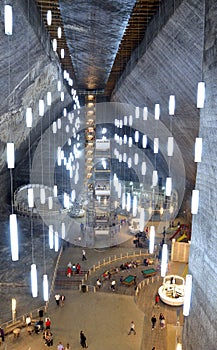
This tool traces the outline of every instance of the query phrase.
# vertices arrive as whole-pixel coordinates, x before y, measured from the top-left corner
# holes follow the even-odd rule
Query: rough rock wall
[[[4,34],[0,37],[0,70],[1,74],[0,93],[0,182],[0,192],[1,198],[4,198],[8,192],[10,179],[8,170],[6,168],[6,146],[7,142],[14,142],[16,151],[16,167],[28,148],[28,142],[29,132],[31,132],[31,143],[35,142],[43,130],[48,127],[48,124],[59,116],[64,107],[68,106],[72,101],[61,75],[59,62],[51,47],[49,38],[45,30],[34,1],[17,0],[13,2],[13,36],[8,36]],[[26,127],[25,116],[26,107],[32,107],[33,113],[33,127],[30,129]],[[44,99],[45,103],[45,116],[41,119],[38,112],[38,103],[39,99]],[[64,102],[60,103],[60,92],[57,91],[57,81],[62,80],[62,90],[65,94]],[[46,104],[46,95],[49,90],[52,94],[52,107],[49,108]],[[4,33],[4,20],[1,23],[1,31]],[[1,15],[4,19],[4,8],[2,5],[1,10]]]
[[[146,105],[151,113],[154,113],[154,103],[160,103],[161,113],[160,120],[169,130],[171,126],[171,120],[168,114],[168,102],[170,94],[175,94],[176,98],[176,110],[174,118],[172,120],[172,133],[175,138],[185,160],[186,178],[185,186],[186,194],[184,207],[190,209],[190,194],[195,182],[195,175],[196,169],[193,156],[194,152],[193,144],[195,139],[198,135],[199,121],[199,115],[196,105],[197,82],[201,80],[202,62],[203,34],[203,1],[195,0],[188,1],[187,0],[175,2],[177,7],[173,10],[174,1],[166,1],[161,9],[159,16],[160,19],[155,18],[149,27],[147,34],[138,50],[134,52],[133,56],[127,67],[126,72],[118,83],[112,97],[114,101],[125,102],[142,107]],[[163,14],[165,21],[161,20]],[[168,14],[171,16],[168,20]]]
[[[205,108],[201,110],[200,123],[200,135],[203,139],[203,147],[202,162],[198,164],[196,187],[200,192],[200,197],[198,214],[193,216],[193,230],[191,244],[191,250],[189,264],[189,270],[193,277],[192,304],[190,314],[186,319],[183,340],[185,350],[202,350],[206,349],[213,350],[217,348],[216,344],[217,336],[217,306],[216,302],[217,298],[217,292],[216,288],[217,282],[217,254],[216,256],[217,236],[216,204],[217,192],[217,167],[216,163],[217,155],[217,119],[216,115],[217,107],[217,45],[216,41],[217,31],[217,2],[210,0],[206,0],[205,40],[204,47],[203,74],[204,80],[206,84],[206,97]]]

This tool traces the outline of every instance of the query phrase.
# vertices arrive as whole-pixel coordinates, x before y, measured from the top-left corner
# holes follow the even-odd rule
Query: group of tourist
[[[67,266],[67,270],[66,274],[69,279],[72,275],[76,274],[80,274],[81,270],[81,265],[79,263],[75,264],[75,263],[72,264],[70,260]]]

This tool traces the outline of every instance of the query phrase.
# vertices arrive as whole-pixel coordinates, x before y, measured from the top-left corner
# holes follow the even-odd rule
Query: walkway
[[[128,295],[124,295],[114,292],[83,293],[75,290],[55,290],[66,297],[65,307],[57,307],[53,296],[52,296],[47,316],[51,318],[52,323],[51,327],[54,337],[54,348],[55,350],[60,340],[65,346],[68,341],[72,350],[80,349],[79,338],[79,333],[82,329],[87,337],[89,349],[98,350],[110,350],[114,348],[121,350],[151,350],[154,345],[157,350],[174,350],[177,330],[175,326],[177,319],[177,308],[173,308],[161,303],[158,310],[154,305],[154,298],[158,285],[155,283],[145,287],[145,291],[140,296],[136,305],[134,296]],[[69,260],[76,263],[79,262],[83,270],[87,270],[96,263],[104,258],[129,251],[129,247],[116,247],[103,250],[86,250],[87,261],[82,261],[81,248],[70,247],[65,249],[62,256],[60,264],[62,268],[67,265]],[[25,328],[21,332],[20,338],[14,339],[12,335],[8,336],[2,349],[19,350],[43,350],[45,346],[41,335],[27,335]],[[151,330],[151,317],[154,312],[158,318],[160,312],[164,313],[166,320],[167,326],[163,331],[159,327],[159,323],[154,331]],[[174,273],[182,274],[186,264],[170,264],[170,273]],[[129,327],[132,319],[136,326],[137,334],[128,336]],[[132,243],[129,243],[133,251]]]

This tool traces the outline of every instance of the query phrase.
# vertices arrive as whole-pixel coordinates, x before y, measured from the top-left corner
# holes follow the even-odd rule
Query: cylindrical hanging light
[[[13,169],[15,165],[15,161],[14,148],[14,143],[7,143],[7,161],[8,167],[9,169]]]
[[[53,51],[56,52],[57,50],[57,40],[55,37],[52,42]]]
[[[192,214],[196,214],[198,213],[199,201],[199,190],[193,190],[192,192],[191,207],[191,212]]]
[[[46,200],[45,188],[40,188],[40,200],[41,204],[45,204]]]
[[[143,109],[143,119],[144,121],[147,120],[148,116],[148,109],[149,108],[145,107]]]
[[[170,156],[168,157],[173,156],[174,144],[174,138],[172,137],[168,137],[167,150],[167,155]]]
[[[160,116],[160,104],[155,104],[155,120],[159,120]]]
[[[137,216],[137,203],[138,205],[137,197],[135,194],[133,197],[133,209],[132,207],[133,211],[132,213],[133,217],[135,217]]]
[[[172,115],[170,116],[174,115],[175,111],[175,97],[174,95],[170,95],[169,100],[169,115]]]
[[[49,234],[48,232],[49,240],[49,245],[50,249],[53,249],[54,247],[54,236],[53,225],[49,225]]]
[[[154,138],[154,153],[157,154],[159,149],[159,138]]]
[[[50,91],[48,91],[47,94],[47,106],[51,106],[52,102],[52,96]]]
[[[134,156],[134,164],[137,165],[138,165],[139,159],[138,153],[135,153]]]
[[[157,170],[153,170],[152,179],[152,183],[153,187],[157,186],[158,182],[158,174]]]
[[[132,137],[129,137],[128,139],[128,143],[129,147],[132,147]]]
[[[126,208],[129,213],[131,209],[131,197],[130,193],[127,193],[127,204]]]
[[[132,115],[129,115],[129,126],[133,126],[132,125],[133,120]]]
[[[137,130],[136,129],[134,138],[136,143],[140,142],[139,141],[139,131]]]
[[[38,296],[38,290],[37,275],[37,271],[36,264],[32,264],[31,267],[31,287],[33,299],[34,298]]]
[[[57,185],[54,185],[53,190],[53,196],[56,197],[57,197],[58,193],[58,190]]]
[[[197,162],[201,162],[202,154],[202,138],[198,138],[200,137],[196,138],[195,143],[195,148],[194,161]]]
[[[62,47],[61,52],[61,59],[64,59],[65,55],[65,51]]]
[[[34,206],[34,195],[33,188],[28,188],[27,192],[28,194],[28,204],[29,208],[33,208]]]
[[[61,91],[61,97],[60,98],[62,103],[64,100],[64,93],[65,92]]]
[[[145,175],[146,173],[146,162],[142,162],[141,171],[142,175]]]
[[[66,231],[65,224],[63,221],[61,224],[61,227],[62,239],[65,239],[65,235]]]
[[[147,146],[147,135],[143,135],[142,140],[142,144],[143,148],[146,148]]]
[[[39,116],[43,117],[44,115],[44,100],[40,99],[39,102]]]
[[[52,14],[51,10],[48,10],[47,13],[47,25],[50,26],[52,22]]]
[[[55,231],[54,239],[55,243],[54,241],[55,245],[55,246],[54,249],[55,247],[55,252],[58,252],[59,248],[59,238],[58,233],[59,232]]]
[[[32,109],[31,107],[27,107],[26,112],[26,127],[31,128],[32,126]]]
[[[61,39],[62,35],[62,28],[60,27],[58,27],[57,32],[58,39]]]
[[[129,168],[133,167],[132,166],[132,160],[129,156],[127,163]]]
[[[166,196],[171,196],[172,188],[172,179],[171,177],[167,177],[166,180],[166,185],[165,192]]]
[[[197,108],[204,108],[205,96],[205,82],[200,82],[198,83],[197,92]]]
[[[50,195],[50,197],[48,197],[48,208],[50,211],[53,207],[53,199]]]
[[[48,276],[49,275],[45,274],[43,276],[43,295],[44,301],[48,301],[49,297],[49,294],[48,289],[49,291],[48,284]]]
[[[140,209],[140,213],[139,228],[140,232],[143,232],[144,231],[145,219],[145,213],[144,208],[142,208]]]
[[[11,249],[11,253],[12,261],[16,261],[19,260],[19,251],[18,236],[17,219],[16,214],[11,214],[10,217],[10,235]]]
[[[184,316],[189,316],[191,300],[192,288],[192,275],[188,274],[186,276],[185,291],[184,296],[183,313]]]
[[[136,107],[135,110],[135,118],[138,119],[139,117],[139,107]]]
[[[57,85],[57,89],[60,93],[61,89],[61,82],[62,81],[58,80]]]
[[[57,132],[57,123],[55,122],[53,122],[52,129],[53,133],[56,134]]]
[[[126,197],[125,193],[122,193],[122,210],[125,210],[126,208]]]
[[[165,277],[166,275],[167,270],[168,258],[168,248],[167,244],[163,244],[162,251],[161,266],[161,277]]]
[[[61,119],[59,117],[57,120],[57,128],[60,129],[61,129]]]
[[[13,15],[12,6],[10,5],[5,5],[4,10],[4,18],[5,30],[5,34],[8,35],[12,35],[13,27]]]
[[[150,226],[150,230],[149,245],[149,253],[152,254],[153,254],[154,250],[155,236],[155,228],[154,226]]]

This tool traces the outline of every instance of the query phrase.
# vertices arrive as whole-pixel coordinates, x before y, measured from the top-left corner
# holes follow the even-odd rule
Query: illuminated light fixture
[[[64,92],[62,90],[61,95],[61,102],[65,101],[64,100]]]
[[[172,115],[170,116],[174,115],[175,111],[175,95],[170,95],[169,98],[169,115]]]
[[[32,114],[32,108],[30,107],[29,106],[26,110],[26,127],[31,128],[32,126],[32,119],[33,121]]]
[[[33,208],[34,206],[34,195],[33,188],[28,188],[28,204],[29,208]]]
[[[66,130],[66,133],[69,133],[69,125],[66,125],[66,129],[65,127]]]
[[[53,225],[49,225],[49,233],[48,231],[49,245],[50,249],[53,249],[54,247],[54,236]]]
[[[136,107],[135,110],[135,118],[138,119],[139,117],[139,107]]]
[[[52,47],[54,52],[58,51],[57,50],[57,40],[55,37],[52,42]]]
[[[128,135],[124,134],[123,141],[124,144],[128,143],[127,142],[127,136]]]
[[[62,222],[61,227],[62,239],[65,239],[65,235],[66,231],[65,224],[66,223]]]
[[[61,50],[61,59],[64,59],[65,55],[65,52],[63,48]]]
[[[148,212],[150,216],[152,213],[152,208],[151,205],[148,209]]]
[[[158,174],[157,170],[153,170],[152,179],[152,184],[154,187],[157,186],[158,182]]]
[[[34,298],[38,296],[38,290],[37,275],[37,271],[36,264],[32,264],[31,267],[31,283],[32,297]]]
[[[62,35],[62,28],[60,27],[58,27],[57,32],[58,39],[61,39]]]
[[[5,30],[5,34],[8,35],[12,35],[13,27],[13,15],[12,6],[10,5],[5,5],[4,10],[4,18]]]
[[[139,159],[138,153],[135,153],[134,156],[134,164],[137,165],[138,165]]]
[[[133,119],[131,114],[129,117],[129,126],[132,126]]]
[[[52,14],[51,10],[48,10],[47,13],[47,25],[50,26],[52,22]]]
[[[126,197],[124,192],[122,195],[122,209],[125,210],[126,206]]]
[[[53,199],[50,195],[50,197],[48,197],[48,208],[50,211],[53,207]]]
[[[69,209],[69,196],[65,191],[64,193],[64,197],[63,200],[64,198],[64,203],[63,203],[65,208],[68,209]]]
[[[168,248],[167,244],[163,244],[162,251],[161,267],[161,277],[165,277],[166,275],[167,270],[168,258]]]
[[[49,297],[48,286],[48,278],[47,274],[44,274],[43,277],[43,295],[44,301],[48,301]]]
[[[124,116],[124,124],[126,127],[128,119],[127,116]]]
[[[125,162],[126,164],[127,160],[127,155],[124,151],[123,158],[123,162]]]
[[[174,207],[171,205],[169,209],[169,213],[172,214],[174,210]]]
[[[142,162],[141,172],[143,176],[144,175],[146,174],[146,162]]]
[[[201,162],[202,154],[202,138],[196,138],[195,143],[195,148],[194,161],[197,162]]]
[[[168,137],[167,150],[167,155],[170,156],[168,157],[173,156],[174,144],[174,138],[172,137]]]
[[[138,200],[137,202],[137,197],[135,194],[133,197],[133,209],[132,207],[133,211],[132,213],[133,217],[135,217],[137,216],[137,206]]]
[[[67,115],[67,109],[65,107],[63,110],[63,116],[66,117]]]
[[[147,147],[147,135],[143,135],[142,140],[142,147],[145,148]]]
[[[43,117],[44,115],[44,100],[40,99],[39,102],[39,116]]]
[[[16,299],[14,298],[12,298],[12,314],[13,312],[16,313]]]
[[[11,251],[12,261],[16,261],[19,260],[19,253],[18,236],[17,219],[16,214],[11,214],[9,218],[10,222],[10,233]]]
[[[197,92],[197,108],[204,108],[205,96],[205,82],[200,82],[198,83]]]
[[[154,138],[154,154],[157,154],[159,149],[159,138]]]
[[[44,190],[44,188],[40,188],[40,200],[41,204],[45,204],[46,200],[45,188]]]
[[[166,185],[165,192],[166,196],[171,196],[172,188],[172,179],[171,177],[167,177],[166,180]]]
[[[139,131],[137,130],[136,129],[134,138],[136,143],[140,142],[139,141]]]
[[[182,350],[182,344],[181,343],[177,343],[176,348],[176,350]]]
[[[55,252],[58,252],[59,248],[59,238],[58,233],[59,232],[55,231],[54,240],[54,248]]]
[[[160,215],[163,215],[164,211],[163,207],[161,207],[160,210]]]
[[[155,104],[155,120],[159,120],[160,116],[160,105],[159,104]]]
[[[193,190],[192,192],[191,207],[191,212],[192,214],[196,214],[198,213],[199,201],[199,190]]]
[[[139,227],[140,232],[143,232],[144,228],[145,220],[145,213],[144,208],[141,208],[140,211]]]
[[[57,128],[60,129],[61,129],[61,119],[59,117],[57,120]]]
[[[143,120],[146,121],[148,117],[148,109],[149,108],[145,107],[143,109]]]
[[[52,99],[51,92],[47,92],[47,106],[51,106],[52,102]]]
[[[58,190],[57,185],[54,185],[53,190],[53,196],[56,197],[57,197],[58,193]]]
[[[133,144],[132,137],[129,137],[128,142],[129,147],[132,147],[132,142]]]
[[[13,169],[15,165],[15,160],[14,147],[14,143],[7,143],[7,161],[8,167],[9,169]]]
[[[53,122],[52,129],[53,133],[56,134],[57,132],[57,123],[55,122]]]
[[[126,209],[129,213],[131,209],[131,197],[130,193],[127,193],[127,202]]]
[[[133,167],[132,166],[132,160],[129,156],[127,163],[129,168]]]
[[[68,142],[68,146],[71,146],[71,139],[69,137]]]
[[[184,296],[183,313],[184,316],[189,316],[191,300],[192,286],[192,275],[188,274],[186,276],[185,291]]]
[[[154,250],[155,236],[155,228],[154,226],[150,226],[150,232],[149,247],[149,253],[152,254],[153,254]]]
[[[58,80],[57,85],[57,89],[60,93],[61,89],[61,82],[62,81]]]
[[[74,202],[76,197],[76,193],[75,190],[72,190],[71,194],[71,198],[72,202]]]

